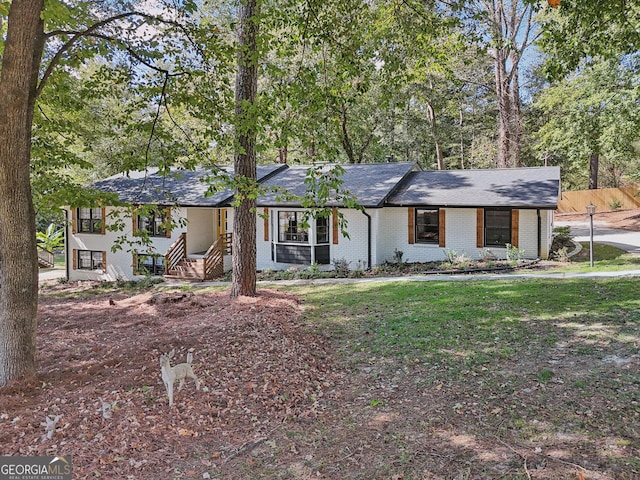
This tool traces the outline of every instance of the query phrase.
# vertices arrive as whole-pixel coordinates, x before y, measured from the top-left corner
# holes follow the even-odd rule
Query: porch
[[[167,251],[165,255],[165,278],[205,281],[220,277],[224,274],[224,257],[232,255],[232,233],[228,232],[221,235],[215,240],[205,252],[200,252],[187,254],[187,233],[183,232]]]

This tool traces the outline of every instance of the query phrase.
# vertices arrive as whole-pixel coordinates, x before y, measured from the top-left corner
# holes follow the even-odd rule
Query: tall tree
[[[461,9],[460,18],[464,21],[470,38],[475,40],[491,57],[494,68],[494,85],[497,103],[497,125],[498,147],[495,166],[500,168],[521,166],[522,131],[523,127],[522,112],[522,102],[520,90],[520,78],[523,56],[532,45],[537,35],[536,26],[533,20],[533,14],[538,7],[535,3],[522,0],[475,0],[470,2],[459,2],[457,7]]]
[[[533,108],[545,121],[537,133],[537,150],[540,156],[562,166],[563,184],[567,188],[598,188],[599,184],[609,187],[618,187],[626,179],[638,179],[640,155],[637,149],[638,133],[640,129],[640,93],[637,88],[639,79],[632,66],[616,60],[610,60],[583,69],[569,77],[546,88],[536,99]]]
[[[0,36],[0,97],[4,99],[0,106],[0,239],[0,370],[0,386],[19,376],[35,373],[35,342],[38,280],[34,209],[29,174],[31,168],[40,165],[31,161],[33,133],[34,111],[39,94],[55,80],[56,72],[75,69],[87,58],[101,54],[107,62],[116,63],[122,59],[130,65],[129,71],[138,76],[135,84],[146,90],[159,106],[166,106],[168,93],[174,88],[172,81],[179,78],[165,66],[170,65],[184,71],[191,67],[197,55],[186,47],[188,29],[179,21],[193,9],[193,4],[188,2],[178,5],[156,5],[152,13],[142,10],[149,7],[143,2],[137,11],[134,3],[102,3],[50,1],[45,6],[43,0],[15,0],[0,4],[0,18],[6,18],[6,36]],[[148,125],[153,134],[156,114]],[[158,38],[163,39],[167,48],[160,48]]]
[[[37,301],[38,283],[35,218],[30,185],[31,128],[37,94],[38,76],[45,41],[44,26],[41,14],[44,7],[43,0],[14,0],[9,7],[6,40],[4,44],[0,74],[0,96],[3,100],[0,104],[0,240],[0,330],[0,387],[14,378],[35,373],[35,338],[37,323]]]
[[[539,44],[546,57],[545,71],[549,76],[558,79],[568,75],[580,68],[584,61],[588,63],[597,63],[604,59],[617,59],[622,55],[630,54],[635,55],[640,47],[640,8],[636,2],[620,0],[561,0],[559,8],[545,10],[545,14],[540,17],[541,35]]]
[[[260,21],[260,7],[259,0],[241,0],[238,12],[238,45],[236,87],[235,128],[236,142],[234,160],[234,182],[236,186],[236,204],[233,223],[233,252],[231,297],[256,295],[256,217],[255,213],[256,147],[258,116],[255,106],[257,93],[259,58],[258,45],[258,36]]]

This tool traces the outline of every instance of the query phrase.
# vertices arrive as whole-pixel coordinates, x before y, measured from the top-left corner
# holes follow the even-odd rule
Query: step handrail
[[[186,236],[186,232],[183,232],[169,248],[165,254],[165,266],[166,272],[170,271],[184,259],[187,255]]]
[[[223,237],[219,237],[208,249],[203,258],[203,279],[206,280],[214,278],[223,274],[224,268],[223,250],[224,246],[223,241]]]

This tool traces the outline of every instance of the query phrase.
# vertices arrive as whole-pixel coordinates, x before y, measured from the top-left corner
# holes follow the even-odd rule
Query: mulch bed
[[[324,391],[336,381],[324,337],[308,330],[300,320],[302,312],[295,296],[275,291],[262,291],[258,297],[231,300],[227,293],[114,296],[59,297],[43,296],[39,308],[38,377],[5,387],[0,398],[0,454],[5,455],[72,455],[75,479],[93,478],[126,479],[186,478],[223,463],[261,444],[271,432],[288,420],[316,416]],[[159,355],[176,348],[175,363],[184,361],[188,350],[194,351],[194,371],[203,385],[199,392],[189,380],[181,391],[176,390],[173,408],[169,408],[165,389],[160,377]],[[58,420],[50,440],[46,435],[46,419]]]

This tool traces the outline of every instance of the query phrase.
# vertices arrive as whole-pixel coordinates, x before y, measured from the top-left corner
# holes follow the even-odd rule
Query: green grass
[[[437,417],[422,421],[456,425],[463,431],[480,438],[493,435],[508,444],[525,445],[532,451],[541,444],[558,444],[572,452],[567,458],[577,459],[580,451],[597,452],[598,460],[614,472],[631,471],[640,446],[635,425],[640,414],[637,396],[640,378],[634,363],[640,338],[640,278],[612,279],[522,279],[511,281],[484,281],[464,279],[453,281],[404,281],[372,282],[325,286],[311,285],[290,287],[303,298],[306,317],[330,338],[337,350],[336,361],[354,372],[368,371],[367,387],[399,383],[407,394],[401,398],[411,405],[446,405]],[[387,399],[380,387],[369,399],[368,406],[391,410],[396,407],[400,419],[411,415],[396,398]],[[597,449],[604,444],[623,445],[614,452]],[[571,445],[564,443],[566,438],[573,438]]]
[[[462,369],[513,358],[525,348],[549,349],[569,333],[583,340],[580,345],[588,350],[593,342],[601,340],[629,343],[639,339],[640,299],[637,295],[640,279],[592,280],[540,280],[507,281],[398,282],[350,284],[348,288],[339,285],[322,287],[296,287],[296,291],[303,295],[306,303],[312,306],[311,315],[324,327],[345,335],[345,348],[377,356],[406,357],[413,361],[446,362]],[[634,320],[632,326],[627,325],[627,320]]]
[[[617,271],[633,269],[640,269],[640,257],[633,255],[613,246],[605,244],[594,243],[594,250],[593,254],[594,260],[594,268],[590,267],[589,242],[581,242],[582,247],[582,251],[571,259],[570,265],[561,267],[558,271],[579,272],[585,272],[592,271],[596,272],[605,271]]]

